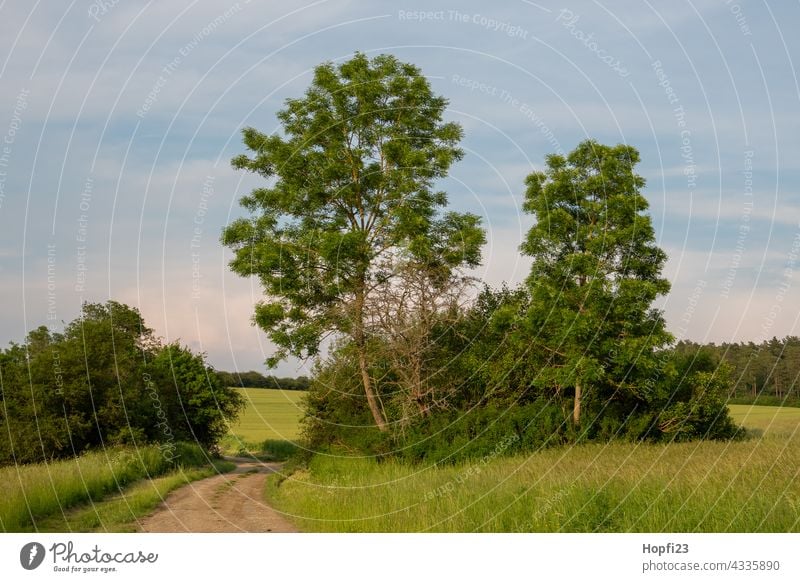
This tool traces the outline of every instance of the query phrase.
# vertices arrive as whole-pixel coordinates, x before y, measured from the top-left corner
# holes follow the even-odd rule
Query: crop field
[[[295,450],[294,442],[300,435],[300,420],[303,414],[301,400],[306,392],[255,388],[235,388],[242,392],[246,401],[246,407],[220,444],[225,453],[235,455],[252,455],[265,460],[283,460]]]
[[[760,434],[775,436],[781,436],[789,438],[800,432],[800,408],[792,407],[764,406],[738,405],[729,405],[731,415],[736,422]]]
[[[299,471],[283,481],[276,477],[268,483],[267,496],[275,507],[293,516],[301,530],[335,532],[736,532],[800,532],[800,409],[741,406],[731,406],[735,419],[755,431],[749,440],[734,442],[697,442],[655,445],[629,443],[591,444],[542,450],[526,456],[487,458],[469,463],[442,467],[416,466],[390,461],[324,456],[315,457],[307,470]]]
[[[230,429],[231,434],[247,442],[259,442],[270,439],[279,440],[295,440],[299,434],[299,421],[302,415],[301,399],[305,392],[254,388],[237,388],[245,396],[247,403],[246,407],[239,419]]]

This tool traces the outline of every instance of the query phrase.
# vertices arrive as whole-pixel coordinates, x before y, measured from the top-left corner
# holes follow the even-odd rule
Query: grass
[[[392,461],[315,456],[309,467],[285,479],[275,476],[269,479],[266,496],[280,510],[292,515],[301,530],[328,532],[663,532],[800,532],[800,436],[798,411],[734,406],[731,412],[749,428],[763,431],[763,437],[737,442],[698,442],[661,445],[628,443],[592,444],[542,450],[529,455],[480,461],[447,467],[414,466]]]
[[[269,389],[238,388],[245,398],[247,403],[245,410],[238,420],[230,429],[230,433],[243,440],[251,442],[259,442],[270,439],[275,440],[295,440],[299,435],[299,421],[302,415],[301,399],[306,392],[300,391],[289,391]]]
[[[180,468],[164,476],[139,482],[125,489],[119,494],[97,503],[84,504],[62,514],[54,515],[39,522],[36,528],[39,532],[133,532],[138,530],[138,519],[151,513],[171,491],[194,481],[232,470],[236,465],[226,461],[213,461],[211,466],[202,467]]]
[[[209,476],[226,468],[224,464],[211,465],[208,458],[199,447],[178,443],[181,467],[168,461],[156,446],[133,448],[117,447],[85,454],[73,459],[40,464],[0,468],[0,531],[128,531],[135,528],[136,518],[150,512],[168,492],[190,481]],[[247,408],[221,446],[225,452],[236,454],[253,454],[263,459],[273,460],[286,459],[294,452],[301,412],[299,402],[304,392],[260,389],[241,389],[247,401]]]
[[[299,436],[299,421],[303,414],[301,400],[306,392],[268,389],[237,388],[245,397],[246,407],[237,422],[231,426],[229,434],[221,441],[221,447],[226,454],[253,456],[263,460],[282,460],[288,458],[296,448],[294,442]]]
[[[129,484],[163,475],[176,469],[177,464],[168,460],[157,446],[134,447],[116,447],[84,454],[72,459],[43,463],[0,468],[0,529],[7,532],[14,532],[35,530],[40,522],[64,514],[70,509],[88,502],[96,502],[124,490]],[[208,459],[200,447],[179,442],[177,448],[180,465],[186,468],[207,465]]]
[[[767,435],[791,437],[800,432],[800,408],[772,406],[738,405],[729,405],[731,415],[736,422],[745,426],[758,434],[762,433]]]

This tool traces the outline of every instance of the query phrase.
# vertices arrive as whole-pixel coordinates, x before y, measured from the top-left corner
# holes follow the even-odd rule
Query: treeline
[[[71,456],[86,450],[111,445],[157,443],[167,458],[174,457],[178,442],[187,441],[210,447],[226,433],[228,424],[243,407],[243,398],[223,385],[201,356],[176,343],[164,344],[158,341],[137,310],[112,300],[104,304],[85,303],[80,317],[67,325],[62,333],[55,333],[43,326],[30,332],[24,342],[0,351],[0,464],[24,463]]]
[[[687,341],[681,341],[675,346],[676,351],[687,354],[700,354],[706,358],[710,358],[714,365],[724,364],[729,367],[732,380],[729,390],[729,397],[740,402],[757,402],[765,404],[800,403],[800,390],[797,383],[800,378],[800,339],[796,336],[788,336],[782,339],[774,338],[759,343],[749,342],[713,344],[703,345]]]
[[[265,375],[257,371],[239,372],[216,371],[216,375],[223,386],[233,387],[277,389],[286,390],[298,390],[302,391],[307,390],[310,384],[310,379],[304,376],[300,376],[296,378],[288,378]]]

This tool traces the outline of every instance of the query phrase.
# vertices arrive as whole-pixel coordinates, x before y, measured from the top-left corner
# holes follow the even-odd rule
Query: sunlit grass
[[[138,531],[138,519],[151,513],[171,491],[191,482],[231,470],[236,465],[223,461],[214,461],[212,465],[203,467],[180,468],[161,477],[140,481],[125,489],[119,494],[100,502],[81,505],[65,513],[60,513],[37,523],[37,531],[42,532],[130,532]]]
[[[729,405],[732,417],[738,423],[767,435],[784,436],[790,437],[800,432],[800,408],[792,407],[766,406],[740,405]]]
[[[256,454],[273,449],[277,452],[293,445],[289,444],[280,445],[282,441],[295,441],[299,435],[299,422],[303,413],[301,399],[306,392],[268,389],[239,388],[246,400],[246,407],[236,423],[232,425],[229,433],[220,444],[227,454],[241,454],[248,451]],[[282,457],[279,453],[276,458]]]
[[[445,467],[413,466],[397,462],[317,456],[306,471],[298,472],[279,483],[280,477],[271,478],[266,494],[279,509],[293,515],[298,526],[306,531],[403,532],[431,531],[454,532],[631,532],[800,532],[800,434],[794,430],[800,420],[794,411],[779,413],[780,423],[774,422],[775,411],[752,410],[744,425],[764,431],[764,437],[734,442],[697,442],[659,445],[627,443],[591,444],[542,450],[532,454]],[[740,421],[743,413],[737,406],[733,413]]]

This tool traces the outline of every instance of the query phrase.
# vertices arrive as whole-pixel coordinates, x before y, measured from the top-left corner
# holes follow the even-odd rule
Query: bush
[[[210,448],[227,430],[227,425],[243,407],[243,400],[237,392],[221,385],[202,357],[177,344],[161,345],[136,310],[110,300],[107,304],[84,304],[81,317],[67,325],[63,334],[51,333],[45,326],[30,332],[22,345],[13,344],[0,355],[0,465],[38,462],[70,457],[95,448],[129,444],[139,446],[149,443],[173,443],[182,439]]]
[[[737,404],[750,405],[767,406],[790,407],[800,407],[800,400],[795,397],[788,397],[784,398],[771,395],[762,394],[755,397],[751,396],[740,396],[731,398],[728,400],[728,404]]]
[[[635,359],[635,366],[614,352],[613,342],[608,347],[608,360],[604,365],[615,374],[597,378],[584,388],[581,423],[576,427],[572,419],[574,390],[546,380],[540,372],[549,365],[547,355],[531,347],[530,338],[519,331],[519,319],[529,301],[524,289],[494,291],[486,287],[471,307],[447,329],[438,333],[434,361],[428,363],[452,388],[438,393],[448,395],[423,412],[412,415],[394,405],[399,400],[393,391],[395,371],[377,356],[373,360],[376,391],[389,419],[391,431],[385,434],[375,428],[366,403],[355,358],[346,344],[337,346],[328,361],[316,368],[306,400],[305,435],[310,450],[333,450],[347,455],[403,458],[414,462],[445,463],[534,450],[556,444],[614,440],[664,442],[697,439],[730,439],[742,435],[729,416],[725,401],[731,385],[730,370],[707,350],[669,349],[656,351]],[[617,382],[613,376],[625,377],[625,382]]]
[[[455,411],[448,414],[439,414],[414,425],[396,440],[397,455],[415,462],[421,461],[438,464],[449,464],[468,459],[487,459],[519,452],[535,450],[546,446],[568,442],[572,437],[571,430],[561,409],[546,401],[538,401],[531,404],[514,407],[502,410],[493,405],[466,411]]]

